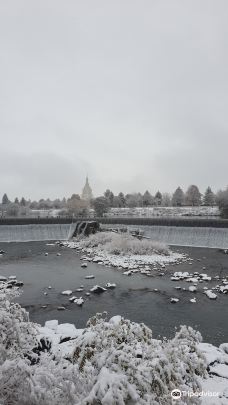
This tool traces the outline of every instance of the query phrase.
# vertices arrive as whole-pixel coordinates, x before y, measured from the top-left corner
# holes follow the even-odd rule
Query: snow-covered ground
[[[203,206],[195,207],[188,206],[184,207],[147,207],[125,208],[112,208],[104,215],[107,217],[180,217],[185,216],[196,217],[200,216],[201,217],[210,217],[219,216],[220,214],[218,207],[209,207]]]
[[[6,288],[6,284],[3,280],[0,285],[0,405],[22,405],[26,404],[35,405],[91,405],[97,403],[104,405],[147,405],[172,404],[172,390],[180,390],[182,397],[178,400],[178,404],[215,404],[228,405],[228,342],[217,347],[202,342],[201,334],[190,327],[182,326],[171,340],[159,340],[153,339],[151,330],[143,324],[136,324],[117,315],[108,320],[107,314],[98,314],[89,320],[86,329],[78,329],[69,323],[59,324],[57,320],[47,321],[44,326],[29,322],[28,313],[17,304],[10,302],[17,294],[17,290],[14,286],[10,290]]]

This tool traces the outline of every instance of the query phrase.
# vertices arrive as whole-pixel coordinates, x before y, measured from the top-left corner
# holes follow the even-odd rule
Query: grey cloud
[[[63,195],[81,191],[86,173],[90,176],[95,195],[103,192],[107,187],[119,192],[143,191],[148,188],[152,191],[159,189],[170,191],[177,185],[187,186],[189,182],[196,182],[202,190],[209,184],[215,189],[226,186],[226,161],[228,122],[227,110],[228,102],[228,25],[228,4],[226,0],[201,0],[197,2],[177,0],[132,0],[109,2],[102,0],[95,1],[49,0],[34,2],[27,0],[12,0],[8,2],[0,0],[0,161],[0,191],[34,197]]]

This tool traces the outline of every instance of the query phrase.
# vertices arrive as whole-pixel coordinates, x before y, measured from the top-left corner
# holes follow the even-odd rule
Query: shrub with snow
[[[140,240],[136,238],[129,234],[122,234],[111,232],[101,232],[94,235],[90,235],[89,238],[85,238],[81,243],[82,246],[86,248],[97,248],[101,250],[105,251],[111,254],[120,255],[128,255],[132,254],[139,255],[161,254],[168,255],[169,251],[168,247],[165,244],[147,239]]]
[[[201,339],[200,334],[192,329],[183,326],[173,339],[160,341],[153,339],[151,330],[143,324],[133,323],[118,316],[112,318],[108,321],[100,314],[90,319],[84,331],[71,341],[63,344],[73,344],[73,350],[66,357],[59,342],[57,351],[51,333],[42,350],[36,352],[41,344],[40,339],[39,325],[29,322],[27,313],[17,304],[10,303],[6,296],[8,292],[1,284],[0,312],[1,316],[0,343],[0,405],[93,405],[97,404],[108,405],[122,405],[171,404],[170,391],[177,387],[183,390],[199,390],[198,376],[204,377],[206,373],[206,363],[204,357],[197,348],[198,343]],[[196,399],[191,398],[191,402],[186,397],[183,403],[180,399],[179,404],[198,403]],[[38,353],[36,359],[30,355],[34,352]]]

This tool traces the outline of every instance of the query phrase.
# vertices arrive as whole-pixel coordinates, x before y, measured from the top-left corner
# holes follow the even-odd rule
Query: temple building
[[[83,187],[81,198],[84,200],[89,202],[93,197],[92,190],[89,184],[88,177],[87,175],[86,180],[86,182],[84,188]]]

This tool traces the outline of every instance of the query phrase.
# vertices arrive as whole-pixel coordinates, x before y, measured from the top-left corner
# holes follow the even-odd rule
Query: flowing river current
[[[228,256],[217,249],[172,247],[172,250],[186,253],[195,260],[191,266],[187,263],[168,266],[165,274],[162,278],[157,275],[151,278],[141,274],[137,274],[130,277],[123,275],[121,270],[106,267],[93,263],[88,263],[88,268],[82,268],[80,258],[76,251],[65,247],[53,246],[43,242],[0,243],[0,248],[7,253],[0,257],[0,276],[16,275],[17,279],[24,282],[23,293],[16,300],[30,312],[30,320],[43,324],[46,320],[57,319],[62,323],[67,322],[74,323],[78,329],[85,326],[88,319],[96,313],[106,311],[108,312],[108,317],[119,314],[132,321],[143,322],[152,329],[155,338],[160,336],[173,337],[176,328],[183,324],[189,325],[200,331],[205,341],[216,344],[228,341],[228,294],[218,294],[217,300],[210,300],[206,295],[199,291],[193,294],[188,291],[175,290],[176,283],[171,281],[170,277],[174,271],[203,272],[211,276],[228,277]],[[85,304],[81,307],[69,302],[69,298],[60,294],[64,290],[77,290],[81,285],[85,286],[83,292],[75,292],[74,295],[85,297]],[[104,286],[107,282],[116,283],[117,287],[99,295],[91,294],[90,298],[84,295],[96,284]],[[181,300],[175,304],[170,303],[170,297],[176,297]],[[188,302],[194,295],[198,301],[194,304]],[[181,281],[181,287],[188,287],[189,283]],[[94,275],[95,279],[84,279],[89,275]],[[57,308],[64,305],[65,310],[60,312]],[[216,285],[216,281],[210,283],[209,288]],[[160,290],[156,293],[154,289]],[[207,270],[202,270],[204,266]]]

